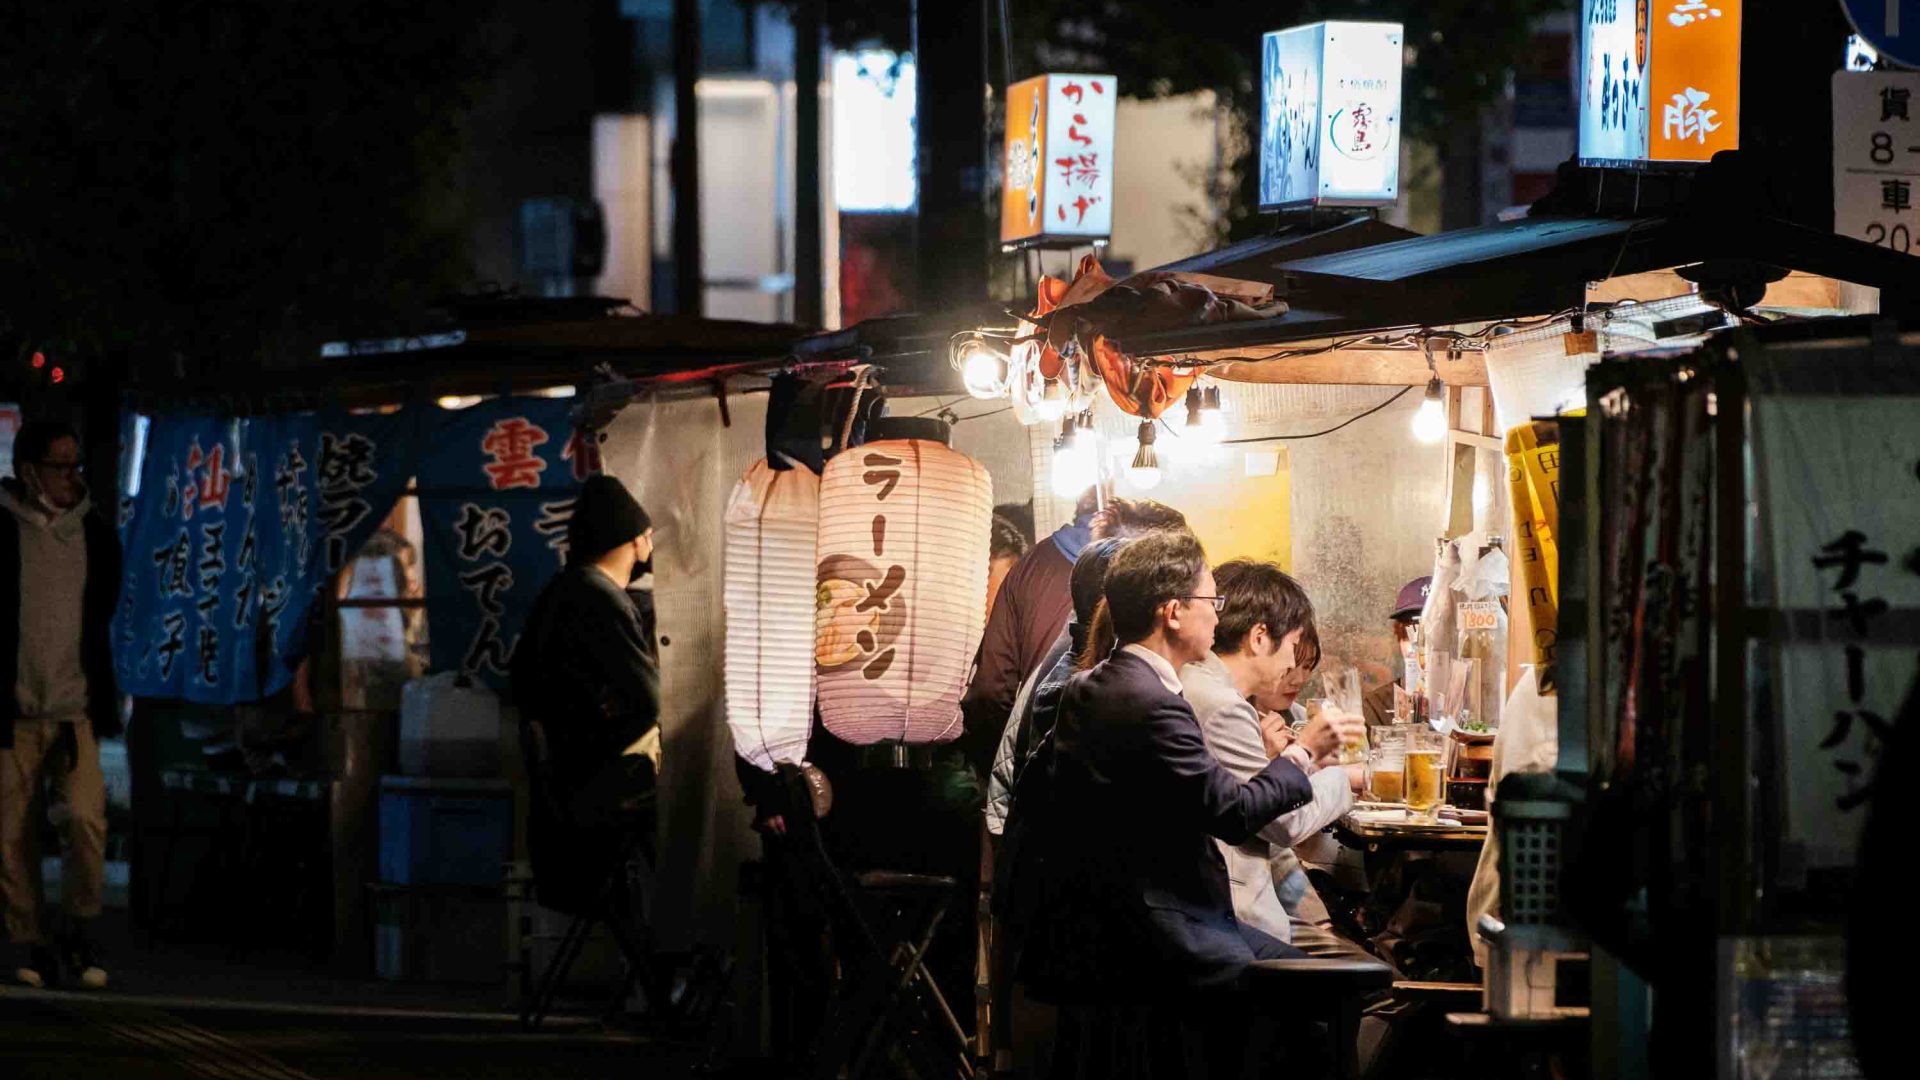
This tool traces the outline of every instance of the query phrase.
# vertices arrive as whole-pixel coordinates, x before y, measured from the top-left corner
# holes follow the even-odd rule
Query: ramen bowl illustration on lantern
[[[894,644],[906,623],[906,598],[899,593],[904,580],[904,568],[896,565],[882,569],[854,556],[834,555],[821,562],[817,573],[815,663],[822,678],[853,671],[868,680],[879,680],[893,665],[896,653]]]

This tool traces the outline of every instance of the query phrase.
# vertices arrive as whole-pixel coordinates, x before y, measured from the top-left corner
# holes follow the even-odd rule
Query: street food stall
[[[1485,840],[1502,813],[1492,790],[1511,773],[1546,773],[1586,777],[1586,758],[1568,755],[1569,712],[1601,692],[1593,662],[1566,649],[1585,632],[1563,626],[1561,612],[1600,617],[1561,562],[1582,539],[1576,510],[1561,511],[1570,432],[1553,418],[1589,407],[1589,371],[1634,371],[1637,357],[1668,358],[1765,326],[1817,328],[1878,303],[1904,309],[1917,280],[1906,258],[1746,211],[1693,204],[1636,219],[1541,215],[1430,237],[1395,237],[1367,220],[1287,232],[1111,283],[1089,259],[1072,282],[1045,283],[1031,316],[1016,328],[984,328],[955,340],[951,360],[978,396],[1004,394],[1035,435],[1035,526],[1063,521],[1070,496],[1092,476],[1183,509],[1215,561],[1242,555],[1278,559],[1315,597],[1325,649],[1316,696],[1338,699],[1344,670],[1356,670],[1370,687],[1397,674],[1408,681],[1402,716],[1443,729],[1438,805],[1407,806],[1426,747],[1396,755],[1404,771],[1344,819],[1334,831],[1366,868],[1360,887],[1378,889],[1408,851],[1458,866],[1477,880],[1450,934],[1502,983],[1484,988],[1494,1018],[1566,1021],[1588,1015],[1587,939],[1559,904],[1555,871],[1511,882],[1541,857],[1531,845],[1513,859]],[[1448,612],[1429,605],[1416,661],[1395,671],[1383,614],[1393,583],[1418,574],[1484,585],[1488,563],[1505,566],[1498,588],[1454,591]],[[1514,802],[1507,820],[1526,845],[1567,839],[1566,804],[1551,794]],[[1513,982],[1516,956],[1565,962],[1559,993]],[[1424,981],[1482,981],[1471,962]],[[1469,944],[1468,914],[1494,916],[1492,928]],[[1363,909],[1353,931],[1381,930],[1383,913]],[[1707,172],[1694,197],[1706,198],[1729,178]],[[1633,977],[1596,961],[1607,987]],[[1503,940],[1499,912],[1514,914]]]

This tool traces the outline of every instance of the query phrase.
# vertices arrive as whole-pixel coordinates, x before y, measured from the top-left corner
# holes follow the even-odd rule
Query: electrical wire
[[[1379,412],[1400,399],[1415,388],[1411,386],[1406,386],[1378,404],[1332,427],[1317,432],[1298,434],[1251,437],[1221,440],[1221,445],[1231,445],[1278,441],[1293,441],[1315,438],[1334,433],[1360,420]]]

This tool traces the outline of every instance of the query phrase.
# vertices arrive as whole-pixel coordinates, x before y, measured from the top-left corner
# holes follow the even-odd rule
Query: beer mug
[[[1444,736],[1423,725],[1414,725],[1407,728],[1406,734],[1403,782],[1405,799],[1410,814],[1431,820],[1433,811],[1441,804],[1444,778]]]
[[[1370,801],[1385,803],[1404,803],[1405,738],[1382,727],[1373,727],[1368,734],[1372,742],[1367,757],[1367,796]]]

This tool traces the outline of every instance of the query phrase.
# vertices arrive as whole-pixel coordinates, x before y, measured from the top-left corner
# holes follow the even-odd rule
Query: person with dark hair
[[[1300,956],[1298,950],[1235,918],[1225,861],[1215,840],[1243,843],[1279,815],[1310,802],[1313,788],[1295,763],[1280,757],[1243,782],[1221,766],[1209,751],[1195,714],[1181,693],[1180,669],[1209,656],[1221,601],[1199,542],[1188,532],[1157,531],[1128,543],[1109,564],[1103,592],[1118,645],[1111,656],[1067,682],[1054,732],[1051,822],[1036,843],[1044,850],[1043,896],[1021,972],[1036,992],[1080,1000],[1159,993],[1180,1000],[1196,990],[1228,985],[1255,959]]]
[[[1112,558],[1127,541],[1120,538],[1107,538],[1092,542],[1076,561],[1071,580],[1073,616],[1041,663],[1022,685],[1004,729],[989,780],[986,814],[990,833],[1001,833],[1021,775],[1052,728],[1060,696],[1068,679],[1077,668],[1076,659],[1086,647],[1089,629],[1101,598],[1106,572]]]
[[[1272,760],[1263,728],[1285,728],[1283,697],[1291,675],[1299,669],[1299,642],[1313,622],[1313,606],[1299,583],[1274,564],[1242,560],[1221,565],[1215,581],[1225,601],[1211,654],[1181,671],[1184,694],[1195,711],[1210,751],[1223,766],[1243,780],[1254,776]],[[1270,865],[1272,847],[1289,848],[1323,830],[1351,808],[1355,793],[1364,785],[1364,766],[1336,766],[1325,760],[1338,750],[1343,736],[1359,736],[1360,718],[1323,713],[1277,754],[1294,762],[1310,779],[1315,793],[1310,804],[1281,816],[1238,845],[1221,844],[1232,883],[1234,911],[1241,920],[1288,942],[1295,937],[1289,915],[1279,898]]]
[[[986,618],[990,621],[999,591],[1007,575],[1018,561],[1031,548],[1026,536],[1015,523],[996,513],[991,519],[989,554],[989,570],[987,587]]]
[[[1022,683],[1041,665],[1066,626],[1071,614],[1070,576],[1081,551],[1096,538],[1137,536],[1156,529],[1185,529],[1184,516],[1160,503],[1143,500],[1109,500],[1103,508],[1097,488],[1090,488],[1078,499],[1073,520],[1033,547],[1013,565],[1002,582],[983,633],[974,674],[962,702],[965,730],[963,741],[967,757],[981,776],[988,776],[994,752]]]
[[[78,433],[64,422],[33,421],[21,426],[14,444],[14,475],[0,485],[0,635],[0,798],[0,902],[18,981],[35,988],[57,983],[64,969],[87,989],[103,988],[108,978],[89,926],[101,911],[105,867],[106,803],[98,740],[121,733],[120,699],[112,664],[110,629],[120,583],[120,551],[114,525],[94,510],[83,478]],[[50,796],[67,806],[61,884],[64,925],[56,935],[57,954],[43,938],[39,840]]]

